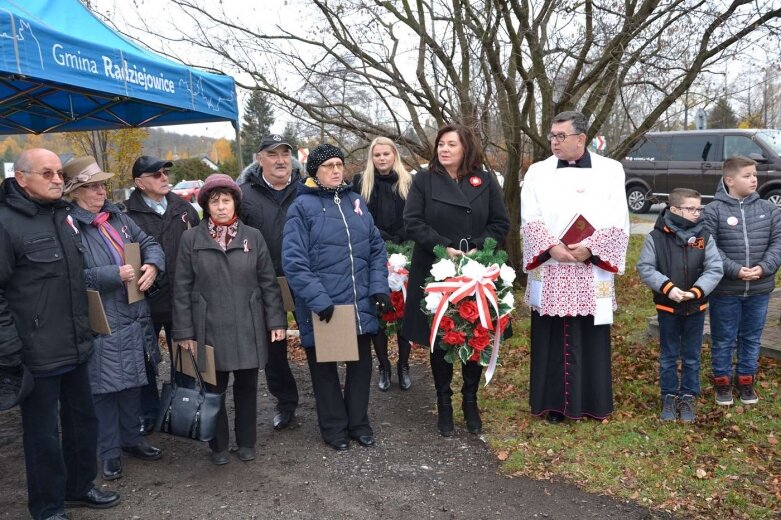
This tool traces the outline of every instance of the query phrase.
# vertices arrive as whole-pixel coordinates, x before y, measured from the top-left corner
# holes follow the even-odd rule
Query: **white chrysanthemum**
[[[402,254],[396,253],[388,257],[388,262],[392,269],[398,269],[402,268],[406,266],[408,261],[406,256]]]
[[[500,268],[500,272],[499,276],[505,286],[511,286],[516,277],[516,273],[514,269],[506,264],[502,264]]]
[[[428,293],[425,298],[426,306],[426,310],[431,313],[435,312],[442,298],[443,297],[441,293]]]
[[[514,295],[512,291],[509,291],[502,297],[501,302],[504,304],[510,307],[510,308],[514,308]]]
[[[456,273],[456,269],[455,264],[451,261],[447,259],[443,259],[433,265],[430,272],[433,277],[435,281],[441,281],[449,277],[453,277]]]
[[[478,262],[470,259],[466,259],[468,260],[462,265],[461,272],[462,275],[474,280],[481,280],[484,276],[486,271],[486,267]]]
[[[395,273],[390,273],[388,276],[388,281],[389,287],[391,291],[400,291],[402,288],[405,281],[407,280],[408,276],[406,275]]]

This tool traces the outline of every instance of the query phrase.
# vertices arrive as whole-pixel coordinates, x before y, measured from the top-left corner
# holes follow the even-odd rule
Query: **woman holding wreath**
[[[436,156],[431,160],[428,170],[419,172],[413,180],[404,211],[404,219],[407,236],[415,242],[409,276],[408,293],[401,333],[406,338],[418,344],[429,345],[430,322],[419,306],[424,296],[423,287],[435,259],[434,248],[438,245],[445,246],[450,257],[457,257],[483,246],[485,239],[490,237],[502,244],[510,228],[510,224],[501,189],[493,174],[482,170],[483,155],[476,137],[470,129],[458,124],[448,124],[439,129],[435,142]],[[430,356],[431,367],[437,395],[438,429],[440,434],[447,437],[454,433],[451,386],[453,366],[445,360],[445,346],[437,342]],[[482,368],[478,362],[469,361],[461,366],[463,379],[462,394],[462,408],[469,433],[480,433],[483,427],[477,403],[477,394]]]

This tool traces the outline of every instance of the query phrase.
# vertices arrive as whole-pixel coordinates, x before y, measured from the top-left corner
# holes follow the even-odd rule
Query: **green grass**
[[[647,336],[647,317],[655,315],[650,291],[640,281],[634,268],[644,236],[631,236],[626,275],[616,278],[619,308],[612,331],[615,412],[610,419],[603,421],[587,420],[555,425],[531,416],[528,401],[529,361],[529,316],[517,316],[513,324],[516,335],[503,346],[500,370],[481,395],[488,440],[507,474],[569,481],[588,491],[616,496],[656,509],[671,511],[688,518],[777,518],[781,509],[781,448],[778,443],[781,438],[781,363],[765,358],[760,359],[759,404],[751,406],[716,407],[709,378],[710,368],[709,347],[703,347],[701,376],[702,394],[698,400],[697,421],[689,426],[681,423],[663,424],[658,420],[659,398],[657,366],[658,340]]]

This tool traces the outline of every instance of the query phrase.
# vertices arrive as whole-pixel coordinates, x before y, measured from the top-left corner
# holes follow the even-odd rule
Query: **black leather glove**
[[[389,312],[394,311],[391,301],[388,295],[383,293],[373,294],[372,296],[379,313],[385,313]]]
[[[322,311],[316,313],[319,317],[320,321],[324,321],[329,324],[334,312],[334,305],[330,305]]]

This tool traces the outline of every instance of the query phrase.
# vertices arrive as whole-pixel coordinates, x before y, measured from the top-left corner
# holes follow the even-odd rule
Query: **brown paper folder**
[[[201,376],[206,383],[216,385],[216,377],[214,355],[214,347],[205,344],[206,356],[205,366],[199,366]],[[181,367],[176,363],[177,357],[177,352],[180,347],[175,340],[173,346],[172,358],[176,364],[176,370],[197,379],[193,365],[186,350],[182,352]]]
[[[124,248],[125,262],[134,267],[135,275],[134,279],[126,283],[128,295],[128,303],[132,304],[133,303],[144,299],[144,293],[139,290],[138,283],[139,278],[143,274],[140,268],[142,264],[141,261],[140,243],[125,243]]]
[[[88,317],[91,329],[97,334],[110,335],[112,334],[105,312],[101,297],[98,291],[87,289],[88,307]]]
[[[336,305],[330,322],[321,321],[319,317],[313,312],[312,317],[317,362],[350,361],[355,361],[359,359],[357,338],[355,310],[354,305]]]
[[[295,305],[293,297],[286,279],[285,277],[277,277],[278,285],[279,283],[283,304],[284,310],[287,312],[291,312],[295,311]]]

